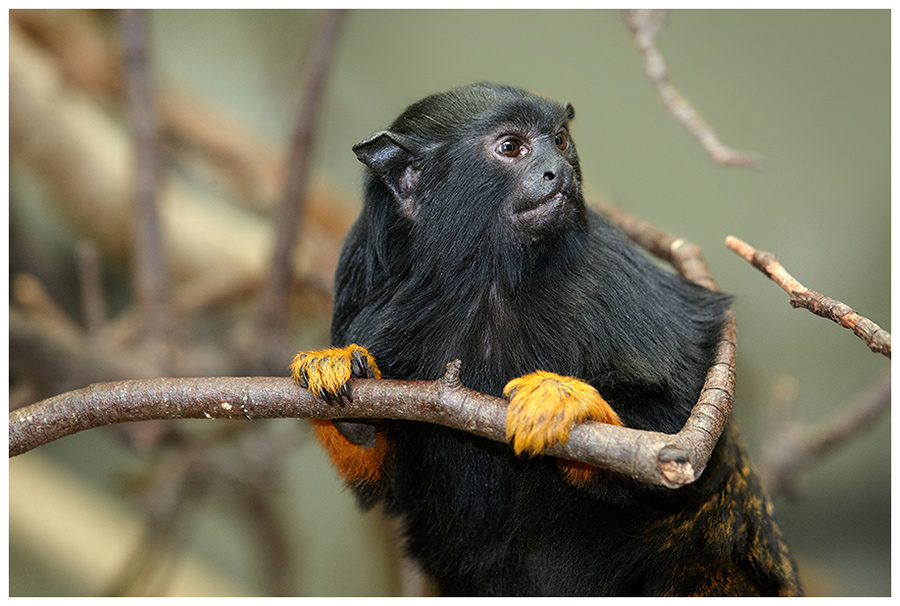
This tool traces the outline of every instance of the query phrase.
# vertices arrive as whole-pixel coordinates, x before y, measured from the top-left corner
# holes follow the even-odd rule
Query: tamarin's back
[[[726,429],[700,480],[677,491],[653,487],[593,467],[540,455],[547,444],[565,439],[572,423],[586,418],[643,429],[677,433],[694,405],[718,340],[729,299],[655,266],[602,217],[584,207],[577,153],[567,127],[575,112],[566,106],[512,88],[480,84],[429,97],[407,109],[389,128],[355,147],[358,156],[369,168],[364,211],[346,239],[337,273],[331,350],[297,354],[293,374],[315,392],[336,393],[350,375],[405,379],[436,379],[450,360],[462,359],[461,380],[467,387],[511,400],[506,423],[512,447],[441,426],[405,421],[316,421],[317,435],[365,506],[383,500],[387,512],[402,519],[407,549],[447,595],[771,595],[800,593],[795,573],[764,494],[730,426]]]

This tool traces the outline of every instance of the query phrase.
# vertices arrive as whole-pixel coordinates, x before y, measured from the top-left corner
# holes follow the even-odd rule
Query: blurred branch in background
[[[796,400],[796,381],[784,379],[776,390],[776,396],[773,400],[769,429],[770,438],[765,447],[765,453],[760,465],[760,476],[770,491],[797,497],[796,483],[799,472],[820,462],[824,456],[852,440],[869,428],[885,413],[890,409],[891,397],[891,378],[889,372],[882,380],[852,401],[841,407],[841,411],[831,420],[814,429],[799,424],[790,418],[791,409]]]
[[[12,11],[10,23],[10,168],[35,174],[49,191],[48,200],[84,238],[73,252],[77,259],[84,323],[74,320],[70,302],[57,303],[33,275],[13,277],[10,326],[13,408],[40,394],[48,395],[94,382],[167,375],[223,375],[239,373],[256,359],[255,319],[239,310],[261,290],[274,229],[259,212],[270,210],[284,170],[278,153],[221,113],[181,94],[163,90],[150,92],[142,12],[125,12],[126,36],[117,35],[118,20],[99,11]],[[140,484],[144,497],[144,537],[106,590],[114,594],[166,593],[155,571],[170,568],[173,549],[181,549],[175,528],[185,523],[184,498],[162,498],[169,493],[205,497],[216,484],[234,485],[246,527],[256,529],[262,583],[270,595],[294,594],[295,565],[286,553],[281,518],[272,503],[281,460],[297,441],[271,440],[271,426],[217,428],[209,439],[200,441],[174,424],[148,423],[119,425],[114,430],[134,446],[172,454],[185,473],[174,473],[171,465],[158,467],[155,482]],[[299,209],[303,217],[303,239],[291,249],[286,271],[300,286],[286,291],[284,304],[311,326],[327,326],[330,313],[330,285],[341,240],[352,218],[349,204],[318,183],[309,189],[308,203]],[[133,265],[132,278],[153,276],[149,304],[142,298],[140,285],[125,309],[110,316],[103,283],[103,269],[128,270],[122,260],[139,258],[142,250],[151,263]],[[177,357],[146,355],[142,348],[142,334],[166,334],[167,313],[178,322],[166,336]],[[190,177],[229,185],[218,194],[192,187]],[[244,434],[258,444],[253,449],[235,451],[234,436]],[[131,105],[134,145],[129,139],[125,108]],[[136,212],[130,203],[134,191],[147,213]],[[223,326],[223,330],[197,330],[209,322]],[[134,87],[126,105],[125,77]],[[141,327],[157,311],[160,322]],[[133,227],[149,236],[132,239]],[[167,154],[164,164],[155,157],[160,150]],[[172,305],[165,298],[171,281]]]
[[[123,33],[127,100],[134,150],[134,188],[131,233],[134,241],[133,262],[133,277],[138,315],[141,319],[141,338],[151,356],[159,359],[164,364],[171,361],[170,343],[172,326],[169,292],[169,280],[158,211],[159,152],[157,122],[154,109],[147,44],[147,28],[144,12],[138,9],[123,9],[121,13],[121,28]]]
[[[266,374],[283,372],[284,362],[294,349],[289,336],[289,302],[294,274],[292,270],[293,252],[302,229],[302,219],[306,204],[310,162],[319,112],[319,106],[343,19],[343,10],[328,10],[323,12],[307,52],[299,113],[296,120],[288,160],[283,196],[276,220],[274,248],[261,295],[261,311],[257,350],[261,371]]]
[[[656,47],[656,39],[666,23],[668,11],[656,9],[622,9],[622,18],[631,31],[634,42],[644,59],[644,69],[647,76],[656,89],[665,108],[698,140],[709,155],[717,163],[728,166],[762,168],[764,162],[763,158],[755,154],[737,151],[722,144],[712,127],[704,121],[692,106],[671,83],[667,66],[662,55]]]

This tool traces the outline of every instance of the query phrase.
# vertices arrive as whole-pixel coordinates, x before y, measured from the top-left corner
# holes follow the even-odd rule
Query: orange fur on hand
[[[354,344],[341,348],[331,348],[323,350],[300,352],[296,354],[290,366],[293,378],[301,384],[305,383],[310,392],[318,397],[322,397],[324,393],[340,396],[347,381],[353,376],[352,369],[352,363],[354,356],[363,359],[373,373],[373,378],[381,378],[381,374],[374,359],[364,347]]]
[[[539,370],[508,382],[503,392],[510,402],[507,412],[506,425],[507,440],[511,441],[516,453],[540,454],[549,446],[566,441],[573,424],[589,419],[616,425],[623,425],[617,414],[592,386],[578,379]]]
[[[594,387],[578,379],[540,370],[508,381],[503,393],[510,400],[506,420],[506,434],[516,453],[540,454],[549,446],[566,441],[572,426],[587,419],[622,426],[620,418]],[[573,461],[559,460],[560,467],[572,483],[580,484],[589,480],[597,470],[593,466]]]

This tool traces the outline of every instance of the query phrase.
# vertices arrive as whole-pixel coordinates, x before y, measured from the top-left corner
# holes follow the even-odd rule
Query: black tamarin
[[[481,83],[433,95],[410,106],[387,129],[353,147],[367,169],[364,209],[345,240],[336,275],[331,350],[298,353],[291,367],[297,381],[331,402],[344,396],[344,383],[353,376],[427,380],[441,377],[449,360],[462,359],[461,382],[480,392],[509,398],[506,445],[440,426],[400,420],[314,420],[317,437],[364,507],[382,501],[386,512],[401,519],[406,549],[447,595],[794,595],[800,593],[796,574],[767,499],[731,427],[726,428],[704,472],[697,482],[676,490],[650,486],[585,465],[540,455],[548,444],[565,439],[573,423],[587,419],[670,433],[678,432],[695,403],[720,333],[730,297],[707,290],[653,264],[602,216],[584,206],[579,160],[569,130],[574,108],[510,87]]]

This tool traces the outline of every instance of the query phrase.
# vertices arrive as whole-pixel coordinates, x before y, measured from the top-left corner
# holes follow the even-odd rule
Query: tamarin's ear
[[[571,103],[566,103],[565,108],[567,116],[567,120],[570,121],[574,120],[575,116],[575,112],[574,107]]]
[[[415,194],[421,169],[416,164],[416,150],[418,146],[407,137],[388,131],[382,131],[355,145],[353,149],[357,156],[382,182],[392,193],[398,204],[399,212],[410,219],[415,219],[419,208],[419,204]]]

